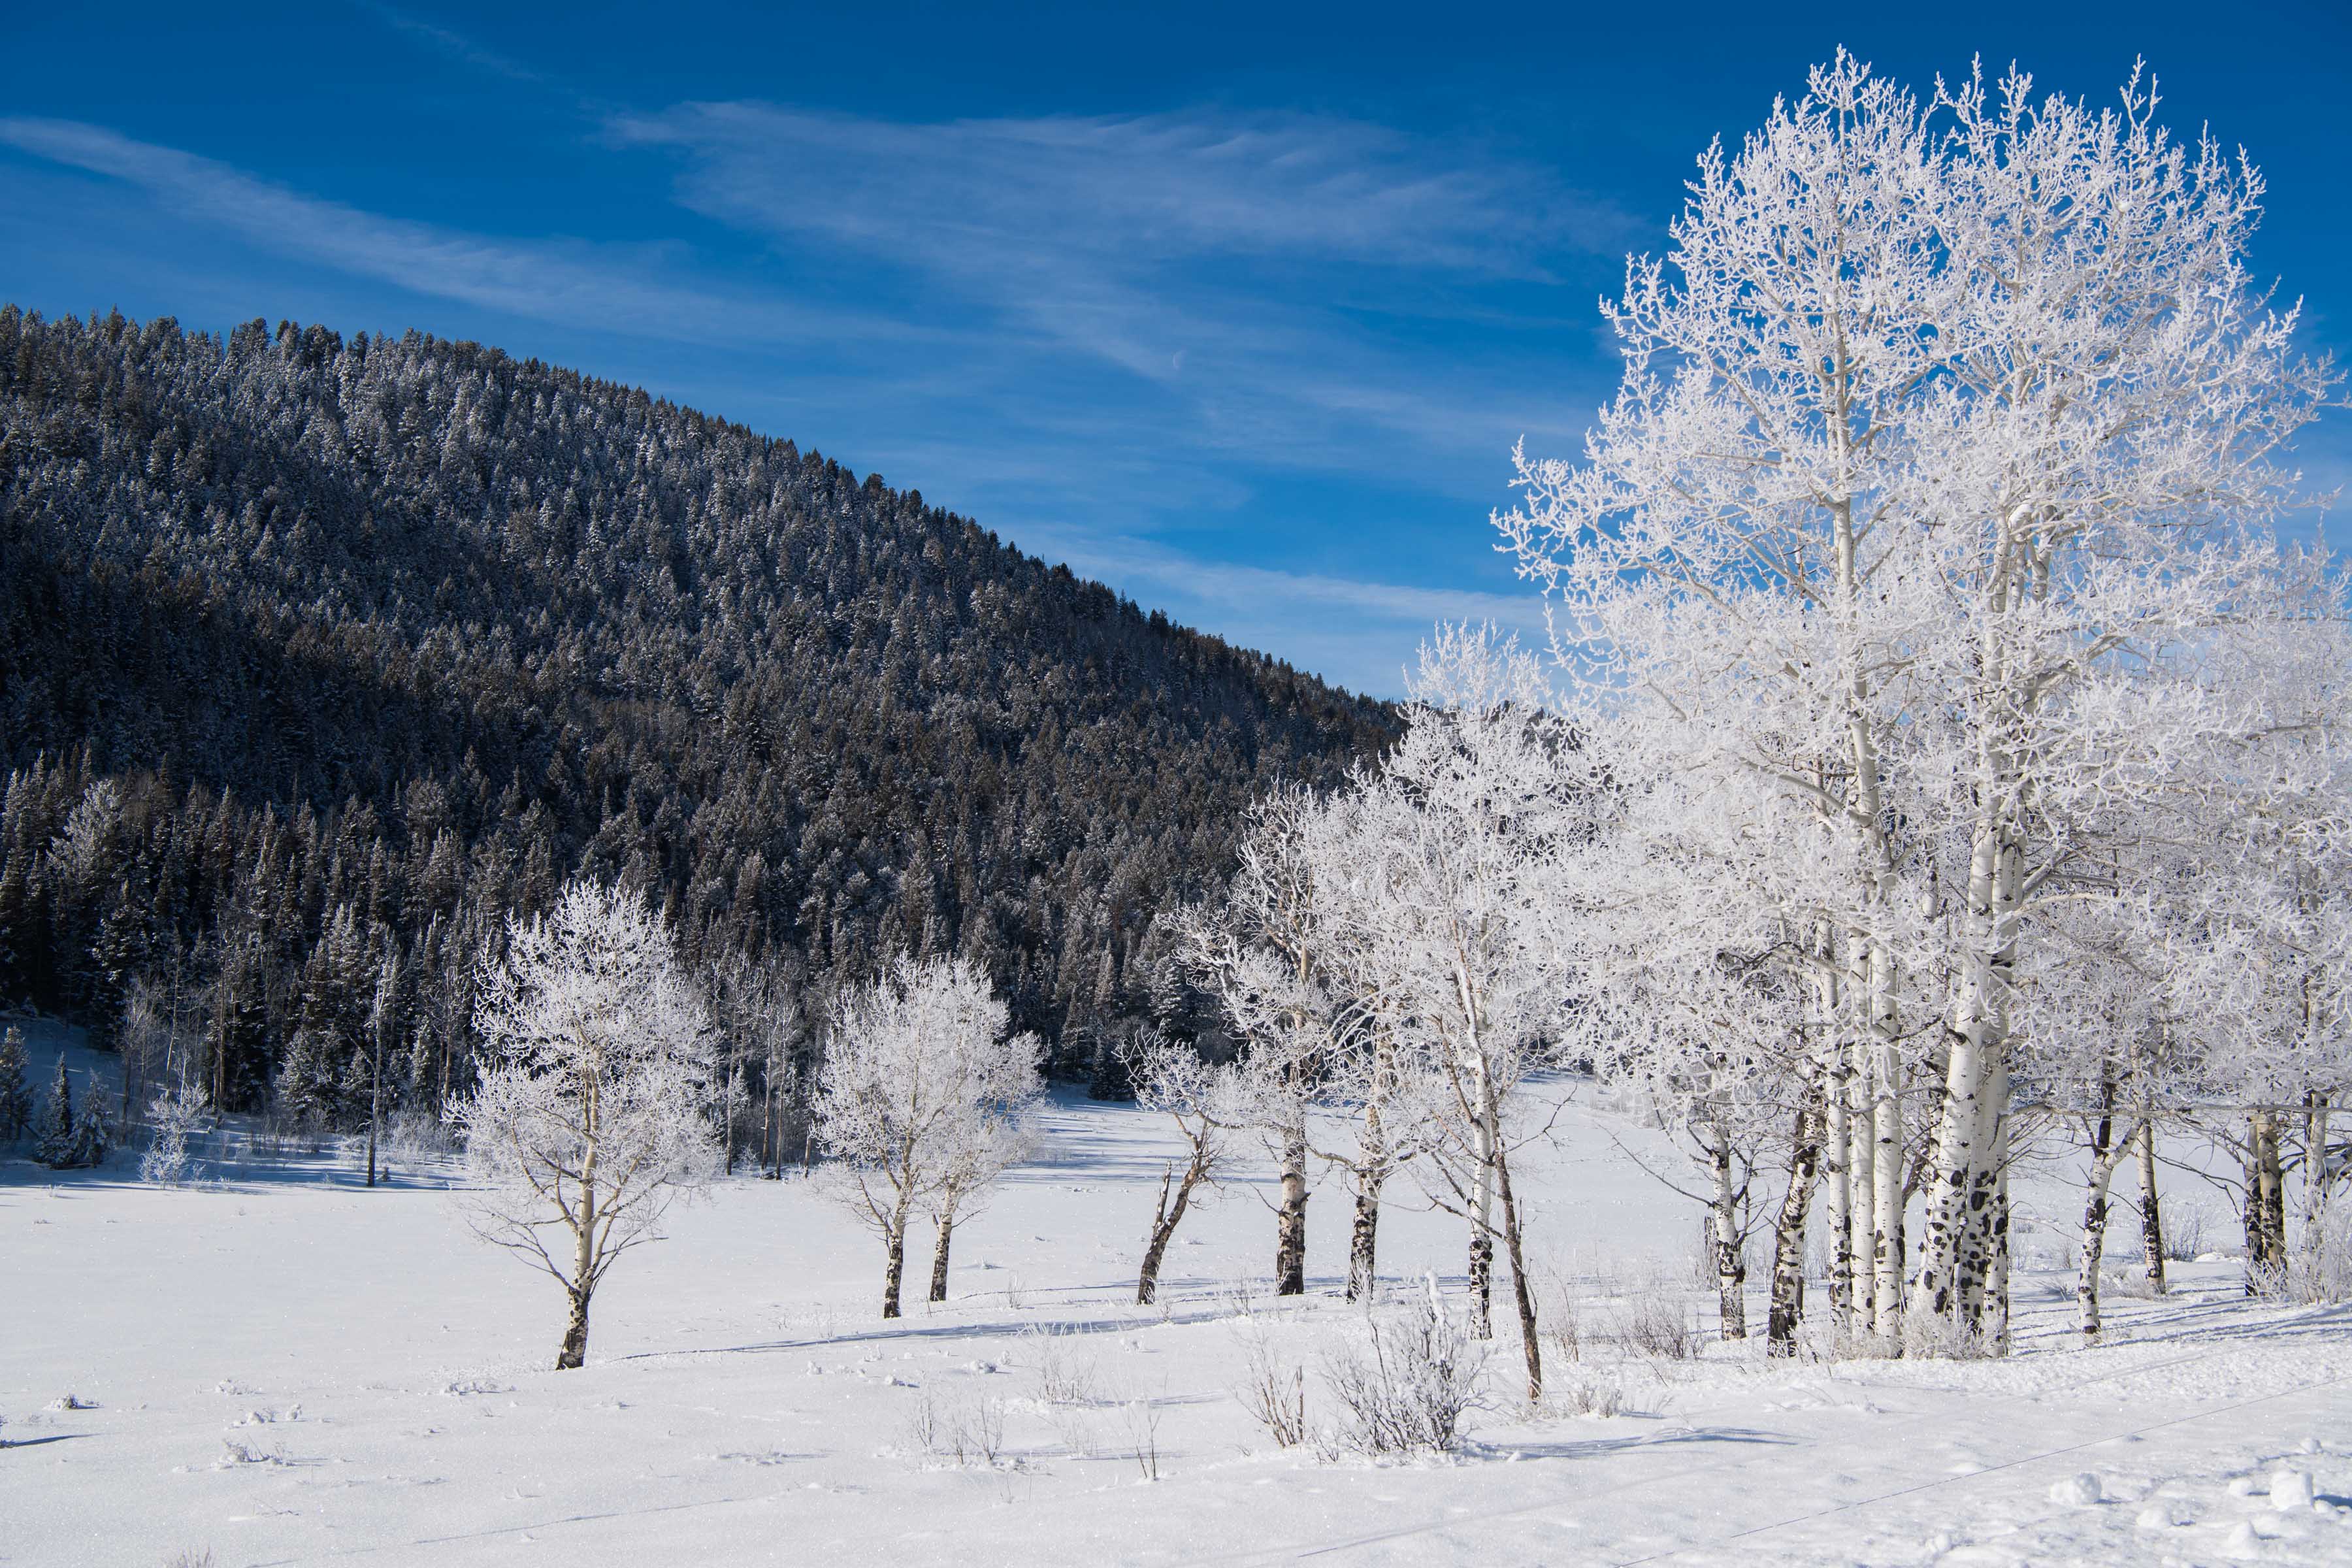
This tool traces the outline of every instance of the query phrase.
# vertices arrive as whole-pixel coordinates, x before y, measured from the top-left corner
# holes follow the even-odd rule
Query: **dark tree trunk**
[[[1205,1169],[1197,1152],[1178,1184],[1172,1163],[1164,1174],[1147,1248],[1139,1275],[1137,1300],[1138,1305],[1150,1305],[1156,1300],[1157,1282],[1167,1247],[1188,1205],[1191,1193],[1203,1177]],[[1175,1185],[1172,1203],[1170,1194],[1171,1184]]]
[[[1804,1247],[1809,1209],[1818,1180],[1824,1117],[1819,1106],[1806,1105],[1798,1111],[1792,1134],[1790,1180],[1775,1226],[1775,1247],[1768,1323],[1768,1356],[1787,1357],[1795,1354],[1795,1338],[1804,1310]]]
[[[1505,1152],[1498,1142],[1495,1153],[1496,1189],[1504,1221],[1504,1240],[1512,1272],[1517,1311],[1521,1331],[1527,1377],[1527,1397],[1531,1405],[1541,1400],[1543,1373],[1535,1303],[1523,1257],[1520,1225]]]
[[[947,1300],[951,1239],[955,1222],[953,1212],[950,1209],[942,1213],[940,1218],[928,1300],[931,1302],[941,1303]]]
[[[570,1292],[570,1311],[567,1328],[556,1363],[555,1370],[575,1370],[583,1365],[588,1335],[590,1293],[586,1290],[576,1289]]]
[[[2266,1293],[2275,1289],[2285,1264],[2284,1184],[2276,1113],[2265,1110],[2253,1112],[2249,1121],[2249,1152],[2245,1225],[2247,1250],[2246,1292],[2250,1295]]]
[[[2152,1119],[2144,1123],[2138,1153],[2140,1182],[2139,1208],[2146,1277],[2152,1293],[2161,1297],[2167,1289],[2165,1248],[2153,1143],[2154,1123]]]

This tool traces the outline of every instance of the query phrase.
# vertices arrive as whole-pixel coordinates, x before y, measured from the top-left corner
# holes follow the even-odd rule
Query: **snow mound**
[[[2305,1473],[2287,1468],[2279,1468],[2270,1476],[2270,1497],[2273,1508],[2280,1511],[2305,1510],[2310,1508],[2313,1499],[2313,1489],[2310,1479]]]

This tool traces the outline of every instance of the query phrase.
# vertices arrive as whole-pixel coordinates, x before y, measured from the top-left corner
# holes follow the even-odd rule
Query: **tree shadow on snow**
[[[1780,1447],[1802,1446],[1802,1440],[1787,1435],[1749,1428],[1727,1426],[1682,1427],[1667,1431],[1551,1441],[1518,1441],[1465,1446],[1465,1451],[1486,1458],[1551,1459],[1593,1459],[1622,1452],[1662,1447],[1723,1444]]]

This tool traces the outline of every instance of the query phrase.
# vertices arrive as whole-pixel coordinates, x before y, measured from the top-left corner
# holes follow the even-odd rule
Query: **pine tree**
[[[37,1117],[34,1130],[37,1139],[35,1156],[41,1163],[54,1169],[71,1168],[77,1162],[76,1123],[67,1066],[61,1054],[49,1096]]]
[[[89,1091],[74,1121],[68,1145],[68,1168],[94,1168],[102,1163],[110,1146],[110,1137],[100,1095]]]
[[[21,1030],[11,1025],[0,1037],[0,1144],[11,1143],[24,1134],[33,1121],[33,1104],[27,1075],[28,1062]]]

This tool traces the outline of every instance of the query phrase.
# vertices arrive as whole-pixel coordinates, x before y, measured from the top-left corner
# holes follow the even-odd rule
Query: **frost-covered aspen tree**
[[[1184,1142],[1181,1169],[1171,1160],[1164,1173],[1138,1276],[1137,1304],[1153,1304],[1166,1252],[1181,1220],[1202,1189],[1213,1189],[1227,1173],[1233,1131],[1244,1123],[1246,1114],[1232,1067],[1207,1064],[1192,1043],[1176,1039],[1156,1027],[1146,1027],[1122,1046],[1125,1065],[1139,1109],[1169,1117]]]
[[[2198,1054],[2206,1105],[2217,1108],[2208,1123],[2241,1160],[2251,1291],[2283,1282],[2291,1264],[2287,1219],[2290,1167],[2302,1175],[2305,1247],[2316,1243],[2336,1164],[2326,1157],[2326,1107],[2352,1087],[2352,791],[2343,740],[2352,721],[2352,649],[2333,578],[2305,582],[2307,613],[2246,650],[2225,645],[2203,655],[2216,677],[2261,692],[2261,721],[2211,764],[2212,781],[2182,809],[2161,929],[2170,1030]]]
[[[1745,1242],[1762,1221],[1752,1204],[1751,1188],[1769,1154],[1780,1152],[1789,1107],[1799,1108],[1793,1142],[1784,1147],[1794,1185],[1783,1197],[1784,1229],[1776,1232],[1776,1258],[1792,1256],[1798,1289],[1801,1286],[1803,1221],[1818,1148],[1810,1150],[1815,1098],[1806,1023],[1811,990],[1769,951],[1741,952],[1727,947],[1724,929],[1683,923],[1683,934],[1706,931],[1698,951],[1684,951],[1663,931],[1612,955],[1588,949],[1583,974],[1592,993],[1581,1009],[1576,1043],[1611,1092],[1655,1119],[1688,1163],[1680,1173],[1625,1152],[1653,1179],[1700,1205],[1706,1212],[1723,1339],[1747,1337]]]
[[[464,1136],[469,1184],[459,1204],[476,1234],[544,1270],[564,1289],[571,1309],[556,1366],[564,1371],[584,1363],[593,1293],[623,1252],[660,1237],[660,1222],[673,1199],[706,1186],[716,1172],[717,1152],[706,1110],[712,1068],[711,1016],[677,959],[671,933],[641,895],[582,880],[568,885],[545,916],[509,921],[504,952],[483,964],[473,1018],[480,1043],[478,1087],[448,1113]]]
[[[1822,1225],[1828,1258],[1825,1294],[1833,1329],[1843,1336],[1848,1330],[1853,1298],[1852,1205],[1849,1053],[1843,1047],[1835,930],[1826,920],[1815,921],[1808,951],[1813,961],[1814,1003],[1808,1024],[1815,1036],[1812,1050],[1819,1110],[1815,1130],[1820,1144],[1817,1165],[1822,1186]],[[1791,1347],[1796,1325],[1793,1312],[1788,1327]]]
[[[1037,1144],[1036,1109],[1044,1090],[1038,1066],[1045,1053],[1042,1039],[1024,1031],[997,1045],[982,1066],[987,1086],[968,1103],[962,1115],[945,1139],[946,1155],[929,1205],[935,1226],[935,1242],[928,1301],[943,1303],[947,1299],[952,1239],[958,1222],[976,1213],[1003,1173],[1034,1152]]]
[[[1380,1210],[1387,1183],[1427,1152],[1440,1127],[1439,1085],[1417,1060],[1409,1026],[1370,1006],[1356,1013],[1353,1026],[1341,1037],[1325,1102],[1346,1114],[1330,1120],[1331,1141],[1315,1150],[1320,1160],[1345,1173],[1353,1193],[1345,1299],[1370,1301],[1376,1290]]]
[[[1769,1158],[1789,1175],[1774,1216],[1773,1353],[1791,1352],[1802,1302],[1806,1225],[1822,1163],[1844,1176],[1849,1119],[1833,1098],[1846,1088],[1845,977],[1832,928],[1819,917],[1821,857],[1801,858],[1793,869],[1778,862],[1780,846],[1822,838],[1810,807],[1768,789],[1721,795],[1702,773],[1683,773],[1657,727],[1641,716],[1579,713],[1571,820],[1551,911],[1575,988],[1564,1050],[1592,1067],[1612,1091],[1654,1114],[1694,1163],[1687,1172],[1651,1173],[1708,1209],[1723,1326],[1728,1338],[1746,1334],[1744,1239],[1763,1219],[1749,1205],[1750,1182]],[[1842,1255],[1851,1194],[1832,1188],[1832,1258]],[[1824,1161],[1823,1142],[1834,1127],[1840,1144]]]
[[[2085,1182],[2088,1195],[2085,1202],[2076,1289],[2080,1328],[2086,1342],[2095,1342],[2101,1331],[2100,1275],[2109,1209],[2109,1189],[2115,1171],[2146,1130],[2145,1122],[2135,1124],[2118,1138],[2112,1117],[2101,1116],[2092,1129],[2087,1151],[2089,1163]]]
[[[1254,807],[1238,851],[1238,864],[1222,907],[1187,912],[1179,927],[1186,963],[1218,1002],[1221,1012],[1244,1046],[1234,1087],[1278,1173],[1275,1277],[1276,1295],[1303,1295],[1309,1179],[1309,1124],[1343,1025],[1344,1000],[1334,992],[1328,879],[1333,873],[1331,803],[1293,786],[1281,786]]]
[[[1547,694],[1532,660],[1486,628],[1445,630],[1423,652],[1406,731],[1373,782],[1360,783],[1367,841],[1388,847],[1378,876],[1367,882],[1381,902],[1350,935],[1380,1013],[1412,1023],[1420,1070],[1434,1081],[1438,1110],[1423,1184],[1433,1200],[1469,1220],[1473,1331],[1487,1335],[1493,1258],[1498,1242],[1510,1266],[1530,1402],[1541,1396],[1542,1366],[1532,1289],[1524,1258],[1523,1216],[1510,1173],[1513,1152],[1549,1125],[1528,1126],[1522,1105],[1526,1077],[1552,1060],[1570,985],[1560,924],[1552,914],[1570,826],[1570,733],[1547,709]]]
[[[1344,1173],[1353,1194],[1345,1299],[1369,1301],[1375,1290],[1381,1196],[1389,1181],[1426,1151],[1439,1123],[1437,1084],[1421,1067],[1412,1038],[1419,1022],[1371,962],[1380,952],[1392,890],[1385,881],[1396,869],[1377,802],[1383,784],[1373,775],[1359,772],[1350,786],[1328,799],[1311,837],[1313,852],[1325,871],[1317,883],[1326,930],[1324,965],[1336,1025],[1322,1074],[1321,1106],[1330,1113],[1311,1125],[1320,1130],[1312,1152],[1326,1165]]]
[[[1944,820],[1965,825],[1946,1028],[1948,1062],[1919,1280],[1924,1309],[1951,1321],[1980,1310],[1986,1253],[1970,1216],[1982,1209],[2004,1109],[1989,1092],[2008,1067],[2010,990],[2021,952],[2041,939],[2039,901],[2063,900],[2096,863],[2075,829],[2111,807],[2122,772],[2132,794],[2159,787],[2242,728],[2252,707],[2212,693],[2206,723],[2158,721],[2137,702],[2146,658],[2257,615],[2269,552],[2244,535],[2288,497],[2295,479],[2270,460],[2325,395],[2328,373],[2294,358],[2294,312],[2270,313],[2243,265],[2263,192],[2260,175],[2209,139],[2190,150],[2154,124],[2155,95],[2134,80],[2108,111],[2032,93],[2030,79],[2012,72],[1994,90],[1975,80],[1938,98],[1951,123],[1935,201],[1946,276],[1963,289],[1949,322],[1948,379],[1918,425],[1939,563],[1957,592],[1930,658],[1950,716],[1955,784]]]
[[[1716,812],[1762,791],[1810,806],[1821,833],[1781,837],[1790,885],[1807,879],[1846,957],[1843,1026],[1862,1092],[1847,1102],[1852,1209],[1868,1196],[1869,1328],[1894,1345],[1907,1310],[1937,1319],[1939,1344],[1978,1342],[1994,1314],[2017,977],[2046,940],[2045,918],[2098,876],[2125,801],[2149,796],[2246,727],[2245,704],[2210,690],[2179,709],[2151,698],[2150,663],[2252,613],[2276,560],[2260,532],[2296,484],[2274,457],[2326,393],[2328,372],[2294,358],[2294,313],[2270,311],[2242,264],[2263,184],[2212,143],[2172,143],[2137,80],[2110,111],[2034,96],[2021,75],[1915,99],[1843,56],[1732,153],[1708,152],[1664,260],[1638,259],[1610,317],[1625,346],[1625,381],[1577,463],[1521,459],[1522,504],[1499,521],[1505,543],[1555,599],[1565,668],[1584,705],[1611,705],[1673,743],[1674,773]],[[1925,1239],[1906,1293],[1901,1203],[1918,1153],[1925,1110]],[[1932,1104],[1904,1102],[1931,1064]]]
[[[831,1162],[829,1192],[882,1239],[886,1253],[882,1316],[899,1317],[907,1228],[913,1213],[960,1184],[959,1205],[978,1191],[1003,1146],[1008,1124],[1017,1124],[1038,1092],[1038,1047],[1034,1036],[1009,1037],[1009,1015],[979,969],[966,960],[900,958],[869,984],[846,992],[835,1002],[818,1079],[816,1137]],[[951,1234],[953,1214],[942,1209],[943,1224]]]

